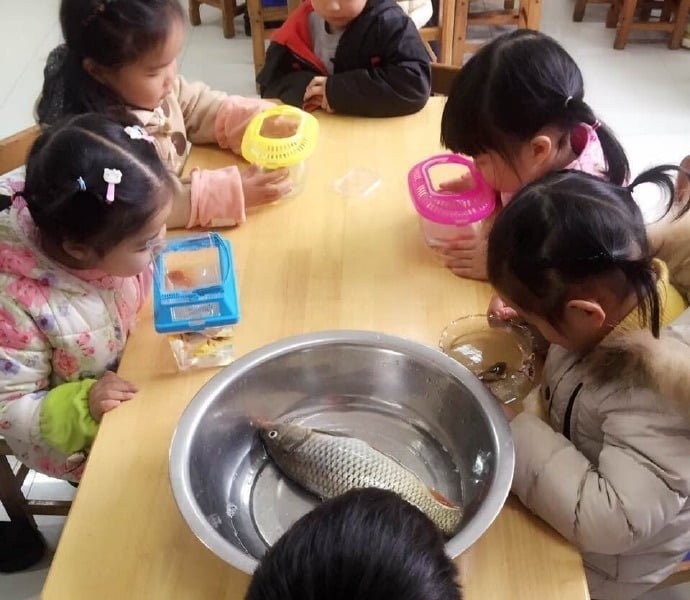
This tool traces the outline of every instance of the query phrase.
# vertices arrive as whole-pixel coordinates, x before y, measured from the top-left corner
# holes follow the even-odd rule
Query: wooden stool
[[[470,12],[470,6],[471,0],[456,0],[453,51],[453,58],[452,63],[456,65],[462,65],[465,53],[477,50],[484,43],[467,43],[467,27],[477,26],[514,25],[519,28],[538,30],[540,25],[542,0],[520,0],[516,9],[512,0],[505,0],[503,10],[490,10],[478,12]]]
[[[628,41],[631,31],[635,30],[658,31],[670,33],[669,49],[679,49],[688,19],[688,13],[690,9],[690,0],[614,0],[613,9],[616,17],[617,29],[614,45],[614,49],[624,49]],[[655,10],[660,10],[660,17],[652,21],[651,12]]]
[[[200,11],[199,9],[201,4],[205,4],[213,6],[220,9],[222,14],[223,32],[225,38],[231,38],[235,36],[235,31],[234,20],[235,16],[242,14],[245,9],[245,5],[239,6],[236,4],[236,0],[189,0],[189,16],[190,22],[193,26],[197,26],[201,24]]]
[[[583,19],[587,4],[605,4],[609,5],[609,9],[606,20],[606,26],[610,28],[615,28],[617,23],[617,14],[615,10],[615,0],[576,0],[573,13],[573,21],[577,22],[581,22]]]

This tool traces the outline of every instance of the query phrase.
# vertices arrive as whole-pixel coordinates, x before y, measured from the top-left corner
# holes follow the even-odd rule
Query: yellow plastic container
[[[289,168],[293,186],[288,196],[298,195],[304,187],[306,172],[306,161],[315,150],[318,138],[318,121],[310,114],[295,107],[283,104],[261,112],[252,119],[246,129],[241,146],[242,155],[248,162],[268,171],[283,168]]]

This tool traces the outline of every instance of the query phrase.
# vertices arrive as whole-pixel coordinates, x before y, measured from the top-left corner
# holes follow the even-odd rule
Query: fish
[[[501,361],[492,365],[478,374],[477,376],[479,380],[484,382],[489,383],[505,379],[507,370],[507,362]]]
[[[343,434],[329,432],[296,424],[253,420],[268,454],[282,473],[313,494],[324,500],[338,496],[354,488],[374,487],[393,491],[420,510],[447,536],[452,536],[458,529],[463,517],[462,507],[453,503],[438,492],[424,483],[418,476],[391,457],[377,450],[361,439]]]

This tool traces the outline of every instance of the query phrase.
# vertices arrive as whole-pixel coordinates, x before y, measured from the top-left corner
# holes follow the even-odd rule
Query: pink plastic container
[[[431,247],[438,246],[468,234],[476,234],[483,220],[492,214],[496,206],[496,193],[486,182],[476,168],[472,160],[455,154],[445,154],[432,157],[414,166],[408,174],[409,191],[414,205],[420,217],[422,230],[427,243]],[[460,165],[463,169],[457,169],[459,176],[464,171],[470,180],[467,190],[462,192],[447,192],[436,189],[432,181],[430,170],[441,165]]]

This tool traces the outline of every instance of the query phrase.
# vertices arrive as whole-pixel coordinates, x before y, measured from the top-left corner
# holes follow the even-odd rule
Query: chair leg
[[[578,22],[582,22],[586,8],[587,0],[576,0],[573,12],[573,21]]]
[[[462,66],[464,61],[465,47],[467,36],[469,5],[469,0],[456,0],[453,39],[452,65]]]
[[[262,0],[246,0],[246,5],[251,25],[251,33],[254,65],[255,69],[255,74],[258,74],[265,62],[265,56],[266,52],[265,45],[265,33],[262,12]]]
[[[606,28],[610,28],[612,29],[617,27],[620,15],[621,9],[621,0],[614,0],[611,4],[608,12],[607,13],[606,24]]]
[[[455,19],[456,3],[459,0],[440,0],[439,11],[439,24],[440,29],[439,50],[439,55],[436,60],[443,64],[453,64],[453,52]]]
[[[200,4],[199,0],[188,0],[189,4],[189,16],[190,22],[192,26],[197,26],[201,24],[200,12],[199,8]]]
[[[624,49],[629,37],[630,32],[634,19],[638,0],[623,0],[621,13],[613,46],[616,49]]]
[[[669,46],[670,49],[676,49],[680,48],[685,31],[689,20],[688,16],[690,11],[690,0],[679,0],[677,9],[675,15],[675,22],[670,41]]]
[[[37,527],[35,521],[29,510],[28,503],[21,490],[21,487],[5,455],[0,455],[0,500],[11,520],[16,521],[24,520],[29,522],[33,527]]]
[[[234,19],[236,12],[236,0],[221,0],[221,5],[222,19],[224,38],[233,38],[235,35]]]
[[[541,18],[542,0],[522,0],[526,6],[524,13],[524,24],[522,22],[522,16],[520,17],[518,26],[533,30],[539,30]],[[523,13],[521,10],[521,16]]]
[[[514,10],[515,6],[515,0],[504,0],[504,10]]]

